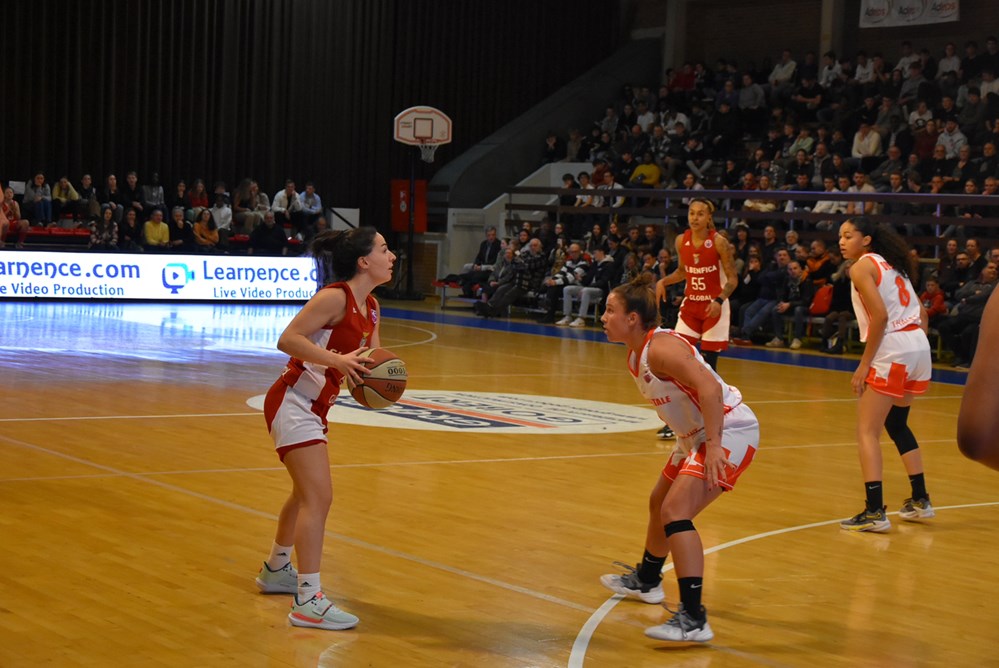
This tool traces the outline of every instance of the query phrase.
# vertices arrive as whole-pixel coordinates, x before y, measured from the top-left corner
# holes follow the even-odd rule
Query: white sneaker
[[[802,347],[802,343],[800,339],[796,338],[794,338],[791,343],[790,345],[790,349],[794,350],[798,350]]]
[[[297,593],[297,572],[290,562],[280,569],[276,570],[271,570],[265,561],[264,562],[255,580],[257,586],[263,594],[293,594]]]
[[[701,607],[702,620],[696,621],[688,615],[681,604],[677,612],[664,624],[647,628],[644,632],[646,636],[660,640],[679,642],[707,642],[714,638],[713,632],[707,622],[705,609]]]
[[[329,630],[343,630],[352,628],[359,623],[359,618],[338,608],[334,603],[327,598],[320,592],[304,603],[299,603],[296,594],[291,606],[291,611],[288,616],[291,624],[300,627],[319,628]]]
[[[584,327],[586,326],[586,322],[583,318],[578,317],[572,321],[568,326],[575,328]]]
[[[765,344],[765,346],[771,348],[781,348],[785,347],[784,341],[778,337],[775,337]]]
[[[571,316],[566,316],[554,323],[558,326],[569,326],[572,321]]]

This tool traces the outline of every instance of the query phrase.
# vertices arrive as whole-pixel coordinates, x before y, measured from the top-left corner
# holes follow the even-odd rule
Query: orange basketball
[[[394,404],[402,395],[406,387],[408,375],[405,363],[389,350],[381,348],[373,348],[364,352],[360,356],[371,358],[375,363],[369,367],[370,374],[364,377],[363,383],[356,385],[348,382],[350,392],[354,399],[363,406],[374,409],[384,409]]]

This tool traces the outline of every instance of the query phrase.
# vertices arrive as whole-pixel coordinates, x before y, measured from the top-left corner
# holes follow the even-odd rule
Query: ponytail
[[[642,322],[643,328],[647,330],[657,327],[660,321],[660,315],[654,289],[654,277],[647,272],[643,272],[631,280],[616,287],[612,291],[624,304],[625,313],[637,312]]]
[[[372,227],[367,226],[346,230],[339,230],[323,232],[315,237],[309,248],[315,264],[318,288],[321,288],[332,283],[351,279],[357,273],[357,259],[368,255],[372,252],[377,231]]]
[[[870,251],[882,256],[888,264],[901,274],[907,277],[916,273],[915,261],[910,254],[910,247],[902,236],[888,223],[876,224],[864,215],[846,221],[853,225],[861,235],[871,237]]]

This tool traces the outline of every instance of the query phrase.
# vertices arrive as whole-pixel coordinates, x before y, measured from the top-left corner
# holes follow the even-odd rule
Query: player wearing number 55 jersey
[[[665,299],[668,286],[686,280],[684,294],[675,331],[695,345],[699,342],[702,355],[712,369],[717,369],[718,352],[727,349],[730,331],[730,314],[728,298],[737,287],[737,275],[731,246],[726,239],[715,232],[712,216],[715,208],[711,201],[696,197],[691,201],[688,211],[689,229],[676,239],[676,251],[679,259],[677,269],[656,284],[656,295],[659,300]]]
[[[909,476],[913,494],[903,504],[898,516],[907,520],[929,519],[935,515],[926,488],[921,455],[917,442],[907,424],[908,414],[915,395],[926,392],[931,375],[930,348],[926,334],[928,318],[908,278],[909,257],[906,242],[887,224],[876,225],[863,216],[844,222],[841,227],[839,244],[843,257],[853,262],[850,271],[853,301],[861,338],[866,345],[858,367],[852,378],[853,389],[859,397],[857,437],[866,496],[866,510],[840,524],[846,530],[885,532],[891,527],[883,504],[881,451],[879,441],[883,426],[895,443]]]

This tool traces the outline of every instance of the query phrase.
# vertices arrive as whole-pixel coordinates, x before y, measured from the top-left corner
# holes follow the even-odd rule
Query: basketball
[[[361,384],[348,383],[351,395],[360,405],[374,409],[384,409],[394,404],[402,396],[407,384],[407,371],[405,363],[392,352],[383,348],[373,348],[362,353],[360,357],[368,357],[375,361],[369,368],[369,374],[363,380]]]

